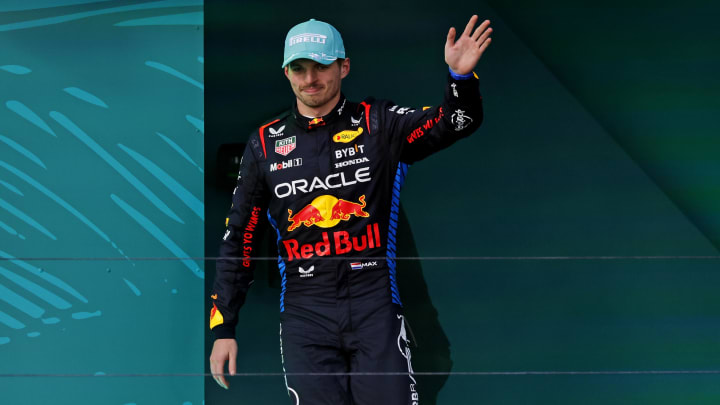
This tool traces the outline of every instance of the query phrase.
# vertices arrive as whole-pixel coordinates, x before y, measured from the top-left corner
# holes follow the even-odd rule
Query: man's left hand
[[[473,29],[478,20],[478,15],[473,15],[466,26],[464,31],[456,42],[456,31],[454,27],[450,28],[445,46],[445,61],[453,72],[462,75],[471,73],[484,52],[491,42],[490,34],[492,33],[492,28],[489,28],[490,21],[486,20],[473,31]]]

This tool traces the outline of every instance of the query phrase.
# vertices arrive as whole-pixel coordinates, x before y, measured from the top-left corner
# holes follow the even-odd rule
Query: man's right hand
[[[225,363],[228,362],[228,370],[230,375],[235,375],[236,371],[236,361],[238,349],[237,343],[235,339],[217,339],[214,343],[210,359],[210,369],[214,379],[220,386],[226,389],[229,389],[229,384],[225,378],[224,374]]]
[[[478,20],[478,15],[473,15],[469,21],[463,33],[456,39],[456,31],[454,27],[451,27],[448,33],[445,48],[445,60],[452,71],[458,74],[464,75],[472,72],[481,57],[492,40],[490,36],[493,30],[489,27],[490,21],[486,20],[473,31],[473,29]]]

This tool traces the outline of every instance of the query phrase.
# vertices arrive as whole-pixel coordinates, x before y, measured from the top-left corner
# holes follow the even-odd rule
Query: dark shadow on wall
[[[398,282],[406,319],[410,325],[412,360],[413,370],[417,372],[449,372],[452,367],[452,361],[450,355],[450,343],[439,321],[439,315],[432,302],[423,273],[422,260],[398,260]],[[438,376],[416,375],[421,404],[436,405],[438,395],[448,379],[448,375]],[[419,253],[417,249],[409,221],[401,205],[399,218],[398,257],[418,257]]]

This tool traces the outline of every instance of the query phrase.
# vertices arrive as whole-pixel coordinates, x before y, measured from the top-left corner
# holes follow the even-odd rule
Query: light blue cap
[[[345,58],[345,51],[343,41],[339,32],[331,25],[327,23],[313,19],[310,19],[291,28],[287,35],[285,40],[283,68],[292,61],[303,58],[310,59],[323,64],[328,65],[340,58]]]

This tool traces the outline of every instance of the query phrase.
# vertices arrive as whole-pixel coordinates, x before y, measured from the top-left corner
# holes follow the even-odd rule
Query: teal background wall
[[[417,342],[412,354],[416,372],[490,372],[420,378],[425,404],[717,404],[720,394],[720,310],[718,265],[720,188],[717,110],[720,102],[717,6],[709,1],[663,2],[606,2],[591,7],[561,0],[461,2],[448,6],[426,1],[325,4],[286,2],[176,0],[153,1],[7,0],[0,3],[0,402],[11,404],[195,404],[206,403],[273,404],[286,402],[281,376],[235,377],[228,392],[198,375],[208,370],[207,291],[212,280],[213,261],[176,259],[215,255],[231,193],[220,185],[217,152],[221,144],[243,142],[258,124],[288,107],[293,97],[279,68],[284,34],[293,24],[311,17],[330,21],[342,31],[353,68],[342,89],[354,100],[371,94],[411,106],[438,103],[444,81],[443,44],[448,26],[461,27],[473,12],[493,20],[494,42],[479,67],[487,121],[475,135],[447,151],[412,166],[403,195],[402,256],[492,256],[492,260],[401,260],[400,287]],[[264,262],[241,317],[239,372],[279,373],[277,268]],[[516,259],[525,257],[669,256],[710,256],[706,259]],[[597,372],[609,374],[551,375],[496,374],[520,372]],[[664,369],[696,373],[650,374]],[[203,112],[206,83],[208,118]]]
[[[716,5],[706,1],[674,2],[612,1],[594,5],[563,1],[412,2],[310,3],[244,1],[236,2],[214,0],[206,3],[208,135],[206,142],[207,253],[216,252],[231,194],[217,184],[221,174],[212,163],[222,143],[241,142],[264,120],[289,107],[293,97],[280,69],[284,33],[295,24],[310,17],[331,22],[342,32],[352,68],[342,90],[353,100],[372,95],[407,105],[428,105],[440,101],[446,67],[441,56],[448,26],[462,27],[473,12],[494,22],[494,42],[478,67],[486,111],[485,124],[474,136],[410,168],[403,196],[402,256],[489,256],[495,259],[400,261],[400,288],[416,338],[413,359],[416,371],[478,372],[491,374],[422,377],[423,404],[717,404],[720,400],[720,301],[716,293],[720,275],[718,265],[719,141],[716,115],[719,105]],[[281,372],[278,350],[276,268],[262,265],[239,322],[239,372]],[[282,376],[232,378],[229,392],[206,379],[206,403],[286,403]],[[520,375],[516,372],[576,372],[589,374]],[[638,256],[705,256],[709,258],[642,258]],[[626,259],[581,259],[587,256],[612,256]],[[694,373],[652,374],[664,370]]]
[[[94,1],[0,1],[0,404],[202,404],[202,377],[133,376],[137,374],[202,373],[202,312],[204,265],[202,260],[176,258],[203,257],[204,222],[203,169],[204,106],[203,1]]]

